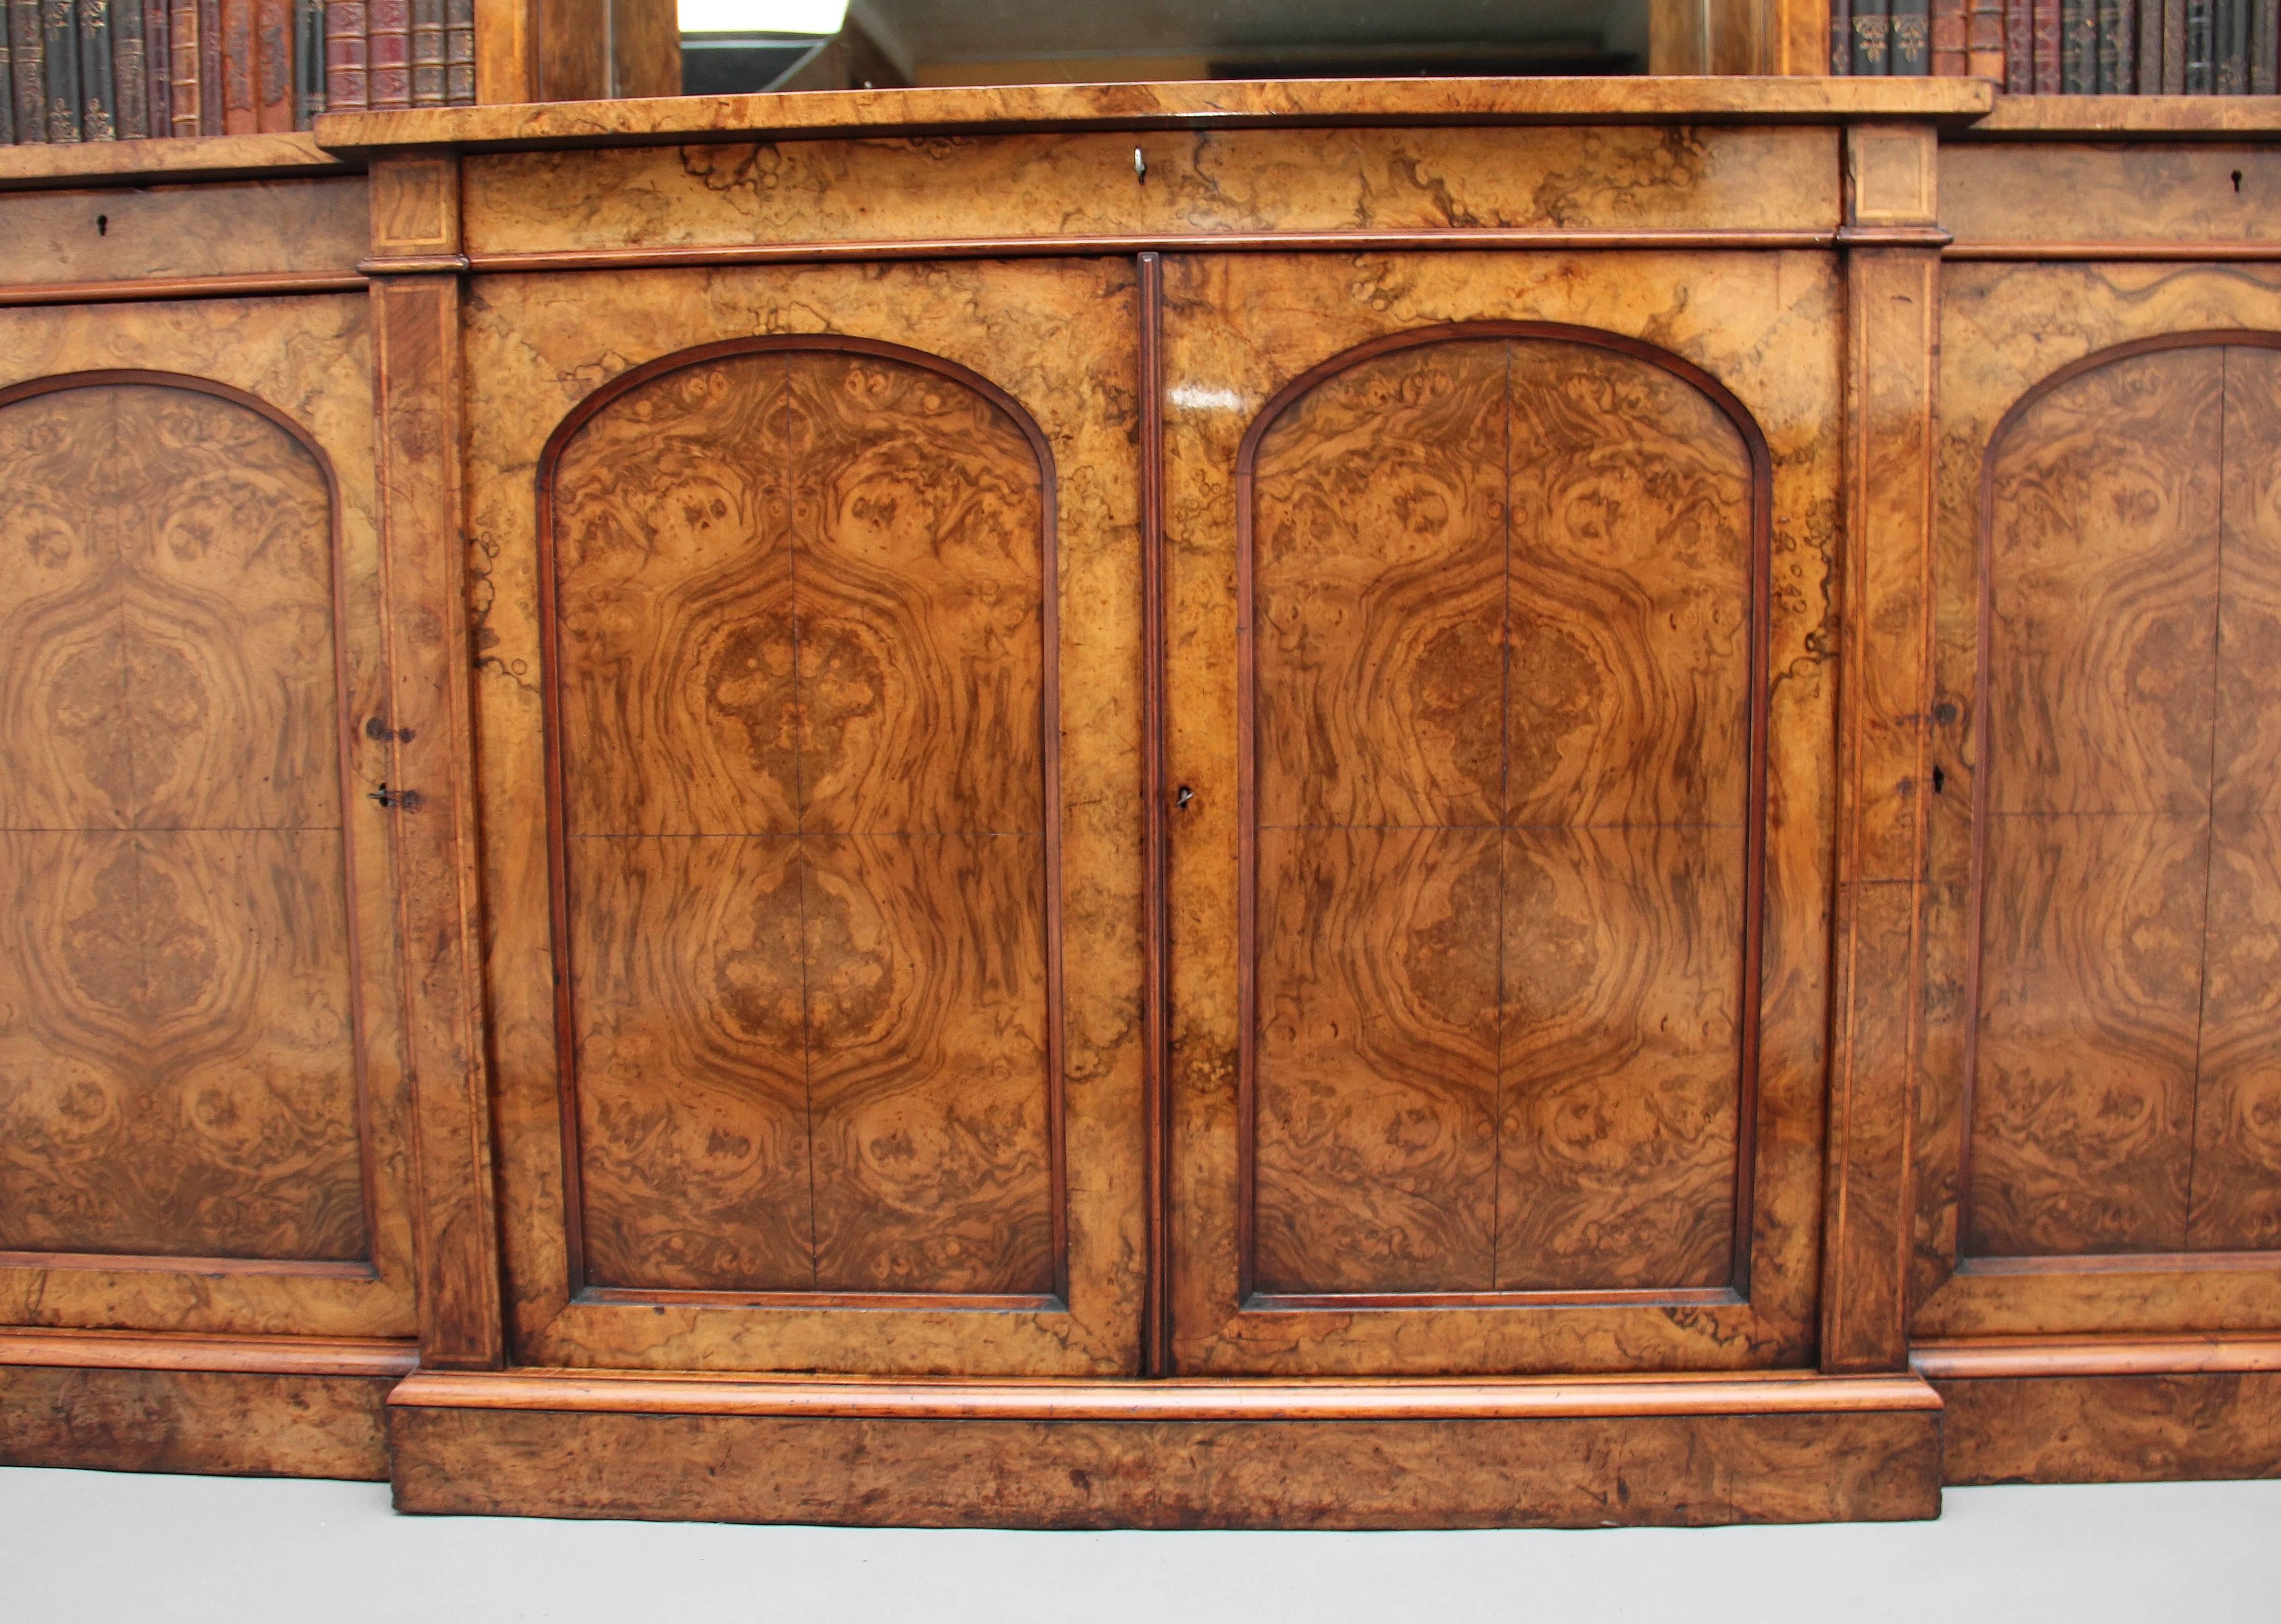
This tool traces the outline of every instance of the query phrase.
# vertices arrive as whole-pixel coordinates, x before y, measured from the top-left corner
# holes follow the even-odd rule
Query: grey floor
[[[1681,1620],[1691,1624],[1908,1620],[1913,1624],[2281,1620],[2281,1482],[1952,1490],[1938,1523],[1811,1527],[1373,1535],[919,1532],[395,1517],[382,1485],[148,1476],[0,1468],[0,1620],[24,1624],[51,1620],[438,1621],[885,1620],[1094,1624],[1361,1620]]]

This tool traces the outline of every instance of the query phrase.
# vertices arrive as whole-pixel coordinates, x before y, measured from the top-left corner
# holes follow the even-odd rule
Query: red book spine
[[[412,104],[411,7],[408,0],[367,0],[369,105],[375,109],[406,108]]]
[[[2061,0],[2032,0],[2032,45],[2034,63],[2034,92],[2040,95],[2061,94]]]
[[[2009,94],[2030,94],[2034,90],[2031,19],[2031,0],[2004,0],[2005,55],[2004,89]]]
[[[222,134],[224,130],[223,55],[220,0],[197,0],[197,81],[198,134],[206,135]]]
[[[1930,73],[1937,76],[1963,76],[1967,72],[1967,0],[1932,0],[1930,24]]]
[[[223,134],[255,134],[259,127],[255,93],[256,60],[255,0],[220,0],[223,88]]]
[[[143,0],[145,47],[146,102],[149,133],[153,138],[174,135],[171,121],[171,85],[173,72],[170,41],[170,15],[168,0]]]
[[[256,0],[255,95],[259,129],[265,132],[292,130],[295,121],[293,90],[291,0]]]
[[[325,74],[327,112],[360,111],[368,107],[368,66],[366,6],[363,0],[327,0],[325,32]]]

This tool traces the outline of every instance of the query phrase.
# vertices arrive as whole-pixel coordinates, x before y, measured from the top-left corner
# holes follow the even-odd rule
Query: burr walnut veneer
[[[2269,135],[2138,107],[2121,135],[1960,81],[1698,80],[879,92],[341,116],[310,136],[0,162],[0,1460],[392,1478],[405,1510],[917,1524],[1410,1527],[1929,1517],[1943,1482],[2281,1473],[2281,166]]]

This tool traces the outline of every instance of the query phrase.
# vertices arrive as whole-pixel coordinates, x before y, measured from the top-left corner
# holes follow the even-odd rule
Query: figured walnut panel
[[[638,381],[592,414],[566,442],[552,486],[564,884],[585,1278],[597,1286],[755,1292],[1046,1293],[1056,1279],[1050,1111],[1043,472],[1029,439],[1003,408],[949,373],[873,352],[776,348],[715,355]]]
[[[19,584],[0,624],[9,659],[0,688],[0,882],[11,944],[0,959],[0,1249],[344,1262],[367,1256],[346,868],[340,820],[341,750],[330,492],[325,471],[303,441],[251,406],[195,388],[93,380],[0,406],[0,477],[11,492],[0,534]]]
[[[2281,433],[2281,368],[2270,349],[2186,341],[2139,346],[2053,380],[1999,429],[1987,470],[1978,994],[1960,1248],[1965,1256],[2053,1256],[2254,1250],[2280,1246],[2281,1081],[2268,1056],[2276,1026],[2273,970],[2281,961],[2281,828],[2269,815],[2276,649],[2281,649],[2281,536],[2268,489],[2273,439]]]
[[[1285,1295],[1713,1288],[1731,1280],[1741,1117],[1751,746],[1751,455],[1733,420],[1691,383],[1638,355],[1550,337],[1446,337],[1362,359],[1312,384],[1266,428],[1254,462],[1255,810],[1254,1285]]]

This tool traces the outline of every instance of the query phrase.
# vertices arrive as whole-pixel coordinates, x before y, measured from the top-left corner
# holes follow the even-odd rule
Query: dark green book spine
[[[11,47],[16,130],[14,139],[18,143],[45,143],[48,139],[45,112],[44,51],[39,0],[6,0],[6,28]]]
[[[2246,0],[2251,12],[2249,43],[2249,93],[2259,95],[2275,95],[2281,75],[2281,64],[2277,64],[2277,56],[2281,54],[2281,0]]]
[[[325,58],[323,28],[324,0],[295,0],[295,36],[294,48],[296,129],[307,130],[324,110]]]
[[[1888,72],[1894,75],[1924,76],[1930,73],[1930,23],[1928,0],[1891,0],[1891,43]]]
[[[2211,0],[2185,0],[2184,19],[2184,94],[2203,95],[2211,94],[2214,87],[2213,20]]]
[[[2095,88],[2096,41],[2094,8],[2098,0],[2061,0],[2060,11],[2060,91],[2064,94],[2085,94]]]
[[[77,0],[76,12],[81,90],[81,128],[84,140],[110,142],[117,138],[115,81],[110,26],[110,0]]]
[[[2245,0],[2215,0],[2214,7],[2215,36],[2215,92],[2223,95],[2246,95],[2248,86],[2248,9]]]
[[[2137,10],[2138,23],[2135,89],[2138,95],[2160,94],[2161,66],[2161,0],[2138,0]]]
[[[1854,0],[1852,9],[1853,32],[1852,73],[1860,76],[1883,75],[1888,72],[1890,37],[1889,0]]]
[[[0,27],[0,144],[14,144],[17,141],[17,127],[14,113],[14,98],[13,52],[4,27]]]
[[[2127,94],[2132,88],[2131,61],[2133,43],[2130,23],[2129,0],[2097,0],[2097,63],[2096,90],[2102,94]]]
[[[73,0],[43,0],[41,17],[46,72],[48,133],[50,143],[77,143],[82,138],[80,105],[81,86]]]

